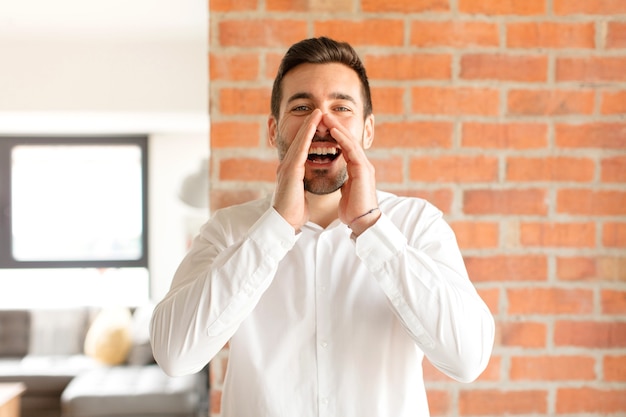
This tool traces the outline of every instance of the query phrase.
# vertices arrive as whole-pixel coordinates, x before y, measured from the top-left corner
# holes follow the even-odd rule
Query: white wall
[[[140,133],[149,135],[150,203],[150,279],[153,298],[160,298],[169,285],[173,271],[185,252],[188,232],[186,222],[190,218],[202,218],[205,214],[184,206],[177,198],[178,187],[187,174],[196,169],[201,160],[208,157],[208,28],[207,2],[203,0],[113,0],[108,2],[89,0],[0,0],[0,135]]]

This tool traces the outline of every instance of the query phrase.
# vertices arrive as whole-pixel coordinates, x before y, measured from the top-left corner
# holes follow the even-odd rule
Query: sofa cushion
[[[76,376],[84,372],[100,366],[92,360],[83,355],[65,356],[27,356],[23,358],[7,359],[0,360],[0,382],[23,382],[26,386],[27,391],[25,395],[30,395],[34,393],[52,393],[58,396],[72,379]]]
[[[155,364],[145,366],[123,366],[99,368],[80,375],[72,380],[61,396],[63,417],[146,416],[162,416],[171,417],[194,416],[200,407],[202,383],[200,374],[189,375],[181,377],[169,377]]]
[[[28,352],[30,337],[30,326],[31,316],[27,310],[0,310],[0,357],[24,357]]]

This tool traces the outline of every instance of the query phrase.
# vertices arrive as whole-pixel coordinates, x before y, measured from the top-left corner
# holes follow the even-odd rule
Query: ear
[[[270,115],[268,118],[268,140],[269,144],[273,147],[276,147],[277,124],[277,122],[274,116]]]
[[[364,124],[363,143],[363,148],[366,149],[370,148],[373,142],[374,138],[374,131],[375,119],[373,114],[370,114],[366,119]]]

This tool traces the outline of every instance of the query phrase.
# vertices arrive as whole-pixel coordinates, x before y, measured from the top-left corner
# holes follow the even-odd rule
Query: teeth
[[[309,155],[313,154],[316,155],[336,155],[337,153],[337,148],[331,147],[317,147],[313,148],[309,148]]]

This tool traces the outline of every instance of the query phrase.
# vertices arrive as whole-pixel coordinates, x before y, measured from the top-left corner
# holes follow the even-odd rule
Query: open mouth
[[[330,147],[316,146],[309,149],[308,157],[308,161],[320,164],[329,163],[335,160],[341,153],[341,149],[334,147]]]

